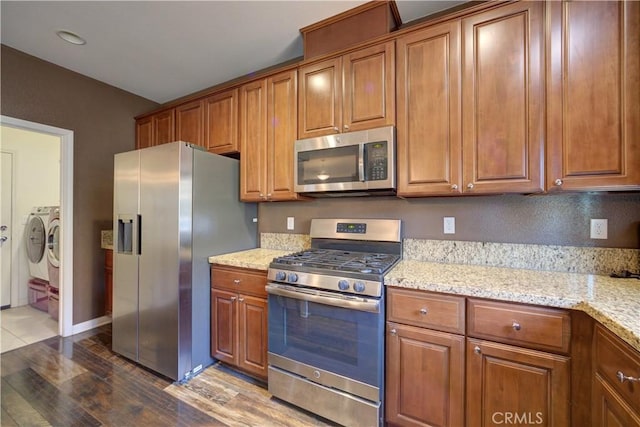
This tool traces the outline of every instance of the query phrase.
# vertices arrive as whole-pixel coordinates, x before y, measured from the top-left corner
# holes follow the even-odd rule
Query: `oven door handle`
[[[268,294],[276,295],[294,299],[343,308],[374,313],[380,313],[380,301],[376,300],[352,299],[341,297],[336,297],[327,295],[318,291],[312,291],[308,292],[303,290],[285,288],[273,283],[268,283],[265,288]]]

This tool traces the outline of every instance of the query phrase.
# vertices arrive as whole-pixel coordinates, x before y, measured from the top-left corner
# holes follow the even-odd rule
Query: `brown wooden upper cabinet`
[[[230,154],[239,152],[238,133],[238,111],[239,89],[236,87],[211,95],[204,100],[205,117],[204,134],[204,143],[207,150],[217,154]]]
[[[205,105],[203,100],[198,100],[175,107],[175,140],[182,141],[204,147],[204,107]]]
[[[640,3],[633,1],[620,2],[551,2],[547,4],[550,19],[547,150],[547,187],[548,191],[573,190],[640,190],[640,53]]]
[[[240,136],[241,146],[240,173],[241,201],[265,201],[294,200],[299,197],[293,190],[293,146],[297,133],[296,119],[297,109],[297,70],[289,70],[242,86],[240,90]]]
[[[462,193],[521,193],[543,191],[544,105],[544,3],[513,3],[458,20],[453,20],[404,35],[397,40],[398,96],[398,194],[403,196],[455,195]]]
[[[144,148],[174,141],[175,130],[174,121],[174,109],[170,109],[159,112],[150,116],[139,119],[136,123],[136,148]]]
[[[136,148],[139,149],[149,147],[153,145],[153,121],[152,116],[148,116],[143,118],[136,121]]]
[[[544,57],[544,2],[523,2],[508,5],[466,17],[461,21],[462,39],[462,97],[463,191],[477,193],[520,192],[541,192],[544,187],[543,158],[545,114],[544,97],[545,66]]]
[[[298,138],[306,138],[395,124],[395,90],[394,41],[355,51],[341,56],[299,67],[299,93]]]
[[[407,34],[397,40],[397,86],[398,96],[397,111],[398,195],[411,196],[460,194],[462,186],[462,150],[460,108],[460,21],[456,20]]]

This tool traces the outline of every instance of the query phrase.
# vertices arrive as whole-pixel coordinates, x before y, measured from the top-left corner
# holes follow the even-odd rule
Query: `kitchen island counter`
[[[385,277],[385,286],[417,289],[436,292],[562,308],[569,308],[583,311],[607,327],[640,352],[640,281],[636,279],[621,279],[598,275],[517,269],[471,265],[435,263],[409,260],[402,260]]]

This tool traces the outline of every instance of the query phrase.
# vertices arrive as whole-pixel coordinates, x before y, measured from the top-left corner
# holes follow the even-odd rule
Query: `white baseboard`
[[[103,316],[98,318],[92,319],[79,324],[74,324],[72,328],[72,333],[69,335],[74,335],[79,333],[84,332],[103,325],[108,324],[112,322],[111,316]]]

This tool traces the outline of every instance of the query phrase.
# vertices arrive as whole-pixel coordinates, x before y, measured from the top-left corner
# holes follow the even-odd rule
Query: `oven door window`
[[[381,373],[379,368],[382,356],[383,324],[383,314],[367,312],[337,307],[274,295],[269,295],[269,352],[374,386],[381,386]]]
[[[299,152],[297,160],[298,174],[298,185],[356,182],[360,181],[358,169],[359,160],[358,145],[347,146]]]

